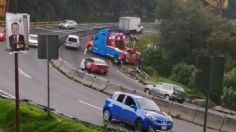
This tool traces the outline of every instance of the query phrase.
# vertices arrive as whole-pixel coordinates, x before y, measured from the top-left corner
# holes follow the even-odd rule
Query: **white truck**
[[[138,17],[120,17],[119,20],[119,30],[120,28],[123,32],[124,31],[125,34],[129,34],[142,33],[143,30],[143,26],[141,24],[141,19]]]

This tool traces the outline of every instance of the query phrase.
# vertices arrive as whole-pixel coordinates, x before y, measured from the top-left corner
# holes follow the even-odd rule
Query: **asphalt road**
[[[51,107],[62,113],[66,114],[84,121],[100,125],[103,124],[102,117],[102,109],[103,103],[107,95],[103,94],[72,81],[68,79],[61,74],[51,68],[50,72],[51,88]],[[30,51],[26,54],[19,54],[19,67],[20,89],[20,99],[28,99],[33,101],[38,104],[45,105],[47,104],[47,94],[46,75],[47,77],[46,68],[46,61],[37,59],[37,48],[30,48]],[[9,55],[5,50],[5,43],[0,41],[0,61],[1,59],[0,68],[1,66],[0,75],[0,89],[14,96],[14,55]],[[174,120],[174,127],[173,132],[183,132],[187,131],[196,132],[202,132],[202,127],[193,124],[178,120]],[[40,32],[45,33],[55,33],[54,30],[41,28],[31,31],[38,34]],[[57,30],[56,34],[57,33],[60,35],[66,34],[70,32],[75,32],[75,30],[69,30],[71,31],[63,30]],[[217,132],[212,130],[208,130],[208,132]]]

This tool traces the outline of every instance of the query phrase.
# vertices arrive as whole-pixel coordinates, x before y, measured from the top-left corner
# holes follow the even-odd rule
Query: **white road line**
[[[0,92],[12,98],[12,99],[16,99],[14,98],[16,97],[8,93],[1,90],[0,91]]]
[[[96,106],[85,102],[80,100],[77,101],[81,103],[89,106],[95,108],[99,110],[102,110],[102,108]]]
[[[32,77],[26,73],[21,69],[19,67],[19,73],[28,78],[32,79]]]

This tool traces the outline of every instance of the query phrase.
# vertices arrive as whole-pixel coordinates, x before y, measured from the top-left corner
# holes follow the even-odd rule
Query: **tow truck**
[[[129,48],[125,46],[125,36],[123,32],[121,30],[117,29],[113,29],[105,28],[106,29],[102,29],[96,33],[95,37],[93,40],[87,41],[87,49],[93,53],[98,54],[103,56],[107,56],[112,58],[116,64],[126,63],[127,64],[133,65],[137,65],[140,59],[140,54],[137,50],[137,48]]]

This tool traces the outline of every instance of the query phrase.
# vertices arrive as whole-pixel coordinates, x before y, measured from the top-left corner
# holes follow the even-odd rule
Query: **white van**
[[[29,37],[29,46],[36,47],[38,46],[38,35],[34,34],[30,34]]]
[[[80,41],[79,36],[75,35],[68,35],[68,36],[65,43],[65,47],[76,48],[78,49],[80,45]]]

